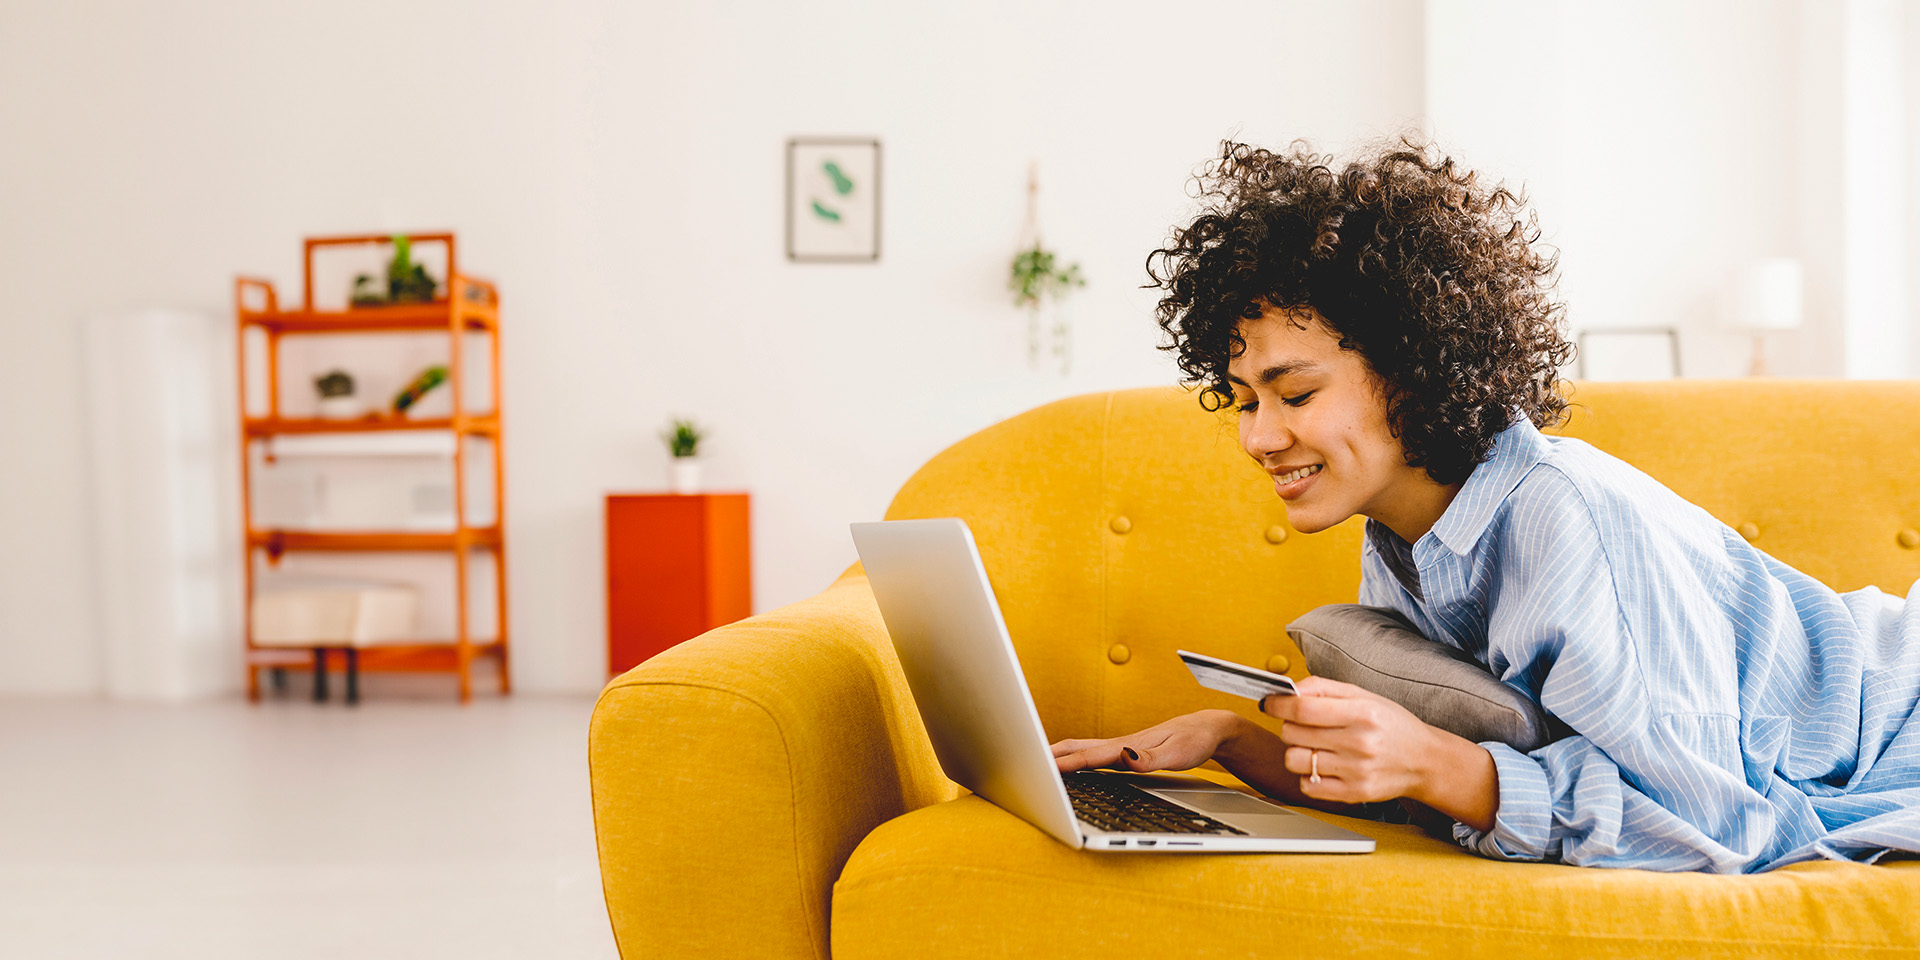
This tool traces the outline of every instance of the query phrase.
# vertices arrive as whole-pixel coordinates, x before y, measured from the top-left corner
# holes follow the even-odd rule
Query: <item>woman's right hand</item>
[[[1064,740],[1051,745],[1058,770],[1063,773],[1096,768],[1112,768],[1143,772],[1190,769],[1212,759],[1222,744],[1248,722],[1231,711],[1215,709],[1184,715],[1124,737],[1102,740]]]

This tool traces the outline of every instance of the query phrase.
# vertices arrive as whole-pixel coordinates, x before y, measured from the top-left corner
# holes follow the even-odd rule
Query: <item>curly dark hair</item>
[[[1228,141],[1198,177],[1202,213],[1146,259],[1151,286],[1166,290],[1155,313],[1166,338],[1160,349],[1176,351],[1185,384],[1204,384],[1200,400],[1211,411],[1232,403],[1226,367],[1247,348],[1238,326],[1269,308],[1318,310],[1344,348],[1358,351],[1382,383],[1388,423],[1405,450],[1407,462],[1443,485],[1460,482],[1484,459],[1516,410],[1543,428],[1562,419],[1567,403],[1556,391],[1557,372],[1573,352],[1562,331],[1564,308],[1554,295],[1557,254],[1536,248],[1541,232],[1524,196],[1501,185],[1481,186],[1473,172],[1410,136],[1335,167],[1335,157],[1316,155],[1301,141],[1280,153]]]

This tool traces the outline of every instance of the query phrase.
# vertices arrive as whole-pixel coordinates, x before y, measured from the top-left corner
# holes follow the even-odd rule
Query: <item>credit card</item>
[[[1180,649],[1177,653],[1202,686],[1223,692],[1256,700],[1275,694],[1299,695],[1291,677]]]

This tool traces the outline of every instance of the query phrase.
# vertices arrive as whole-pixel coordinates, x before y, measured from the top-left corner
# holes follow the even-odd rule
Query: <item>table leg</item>
[[[358,649],[349,647],[345,650],[346,668],[346,703],[351,705],[359,703],[359,680]]]
[[[328,698],[327,653],[326,648],[314,648],[314,681],[313,698],[315,702],[325,702]]]

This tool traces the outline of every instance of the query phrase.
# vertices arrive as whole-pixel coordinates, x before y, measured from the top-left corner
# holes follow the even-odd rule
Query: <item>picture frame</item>
[[[878,139],[857,137],[793,137],[786,142],[785,234],[787,259],[797,262],[876,262],[880,256],[881,222],[881,146]]]
[[[1579,331],[1577,343],[1576,378],[1582,380],[1627,381],[1647,381],[1676,379],[1681,376],[1681,361],[1677,329],[1670,327],[1636,327],[1632,328],[1596,328]]]

